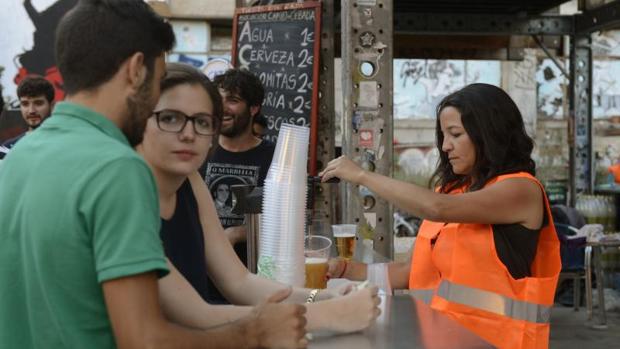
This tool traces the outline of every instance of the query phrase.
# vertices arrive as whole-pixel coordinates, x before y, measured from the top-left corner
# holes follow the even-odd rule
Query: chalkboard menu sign
[[[311,127],[310,162],[310,172],[314,173],[316,152],[318,89],[313,88],[318,82],[318,57],[320,42],[320,2],[305,2],[263,6],[237,8],[234,15],[232,64],[236,67],[249,70],[259,77],[265,89],[265,97],[261,111],[267,120],[267,128],[265,138],[275,142],[281,125],[285,123]]]

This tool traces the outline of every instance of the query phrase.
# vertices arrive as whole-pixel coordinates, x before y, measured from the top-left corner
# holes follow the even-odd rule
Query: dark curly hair
[[[219,75],[214,78],[214,83],[220,88],[230,93],[238,94],[247,104],[249,106],[256,106],[261,107],[264,99],[264,88],[259,78],[251,72],[247,70],[234,68],[236,69],[230,69],[223,74]]]
[[[437,106],[436,137],[440,158],[439,164],[431,179],[431,183],[440,187],[440,192],[447,193],[462,186],[468,186],[468,191],[480,190],[489,180],[499,175],[517,172],[527,172],[535,176],[535,164],[531,157],[531,153],[534,145],[533,141],[526,133],[522,116],[517,106],[507,93],[498,87],[489,84],[476,83],[467,86],[445,97]],[[464,128],[475,147],[476,159],[471,173],[466,175],[458,175],[454,173],[448,159],[448,154],[441,150],[444,138],[441,130],[439,115],[445,107],[453,107],[459,111]]]
[[[25,97],[33,97],[44,96],[48,102],[48,103],[52,103],[54,101],[55,91],[53,85],[49,81],[44,78],[40,76],[34,75],[29,75],[22,80],[19,84],[17,88],[17,94],[18,98]]]

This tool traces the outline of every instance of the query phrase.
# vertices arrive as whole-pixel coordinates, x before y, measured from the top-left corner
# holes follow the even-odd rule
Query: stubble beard
[[[42,118],[40,122],[32,123],[28,122],[28,126],[30,130],[34,130],[38,128],[42,124],[44,119],[43,120]]]
[[[242,134],[246,131],[249,125],[251,125],[252,117],[249,110],[246,110],[243,114],[234,116],[232,121],[232,125],[227,128],[221,128],[220,135],[230,138],[233,138]]]
[[[29,121],[26,117],[26,122],[30,131],[34,130],[41,126],[46,119],[50,116],[50,113],[48,113],[47,116],[42,116],[38,114],[36,114],[40,117],[40,121],[34,122]]]
[[[156,102],[151,93],[151,87],[153,82],[152,75],[149,74],[143,83],[135,94],[126,98],[128,117],[126,122],[122,128],[122,131],[126,137],[131,147],[135,147],[142,142],[148,118],[151,115]]]

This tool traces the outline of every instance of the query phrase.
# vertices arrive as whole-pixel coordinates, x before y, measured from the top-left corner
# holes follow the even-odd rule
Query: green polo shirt
[[[79,105],[64,102],[57,105],[52,116],[39,128],[20,141],[5,159],[0,170],[0,348],[115,348],[114,339],[104,300],[101,284],[107,280],[153,271],[166,274],[167,268],[159,234],[160,225],[158,196],[153,176],[143,159],[131,148],[122,132],[108,118]]]

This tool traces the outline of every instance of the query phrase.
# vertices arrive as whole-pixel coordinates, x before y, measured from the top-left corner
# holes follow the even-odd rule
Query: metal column
[[[316,168],[321,171],[329,161],[335,157],[334,140],[335,126],[334,91],[334,4],[333,0],[323,0],[322,2],[320,66],[319,80],[318,85],[314,87],[319,89],[319,104],[317,148],[317,164]],[[313,222],[322,221],[322,230],[331,229],[331,226],[335,212],[334,197],[334,190],[333,186],[327,184],[325,185],[316,185],[313,191],[314,195],[314,211]]]
[[[571,158],[570,177],[571,184],[570,197],[570,205],[574,207],[577,193],[591,193],[594,188],[594,169],[592,115],[592,64],[591,33],[600,30],[616,28],[620,27],[620,1],[616,0],[596,8],[585,11],[579,15],[575,15],[574,33],[571,37],[571,51],[570,55],[571,75],[571,102],[572,139],[570,143]]]
[[[574,207],[576,199],[576,194],[592,192],[594,182],[592,155],[592,108],[591,104],[592,96],[592,61],[591,38],[589,34],[573,35],[571,39],[570,64],[570,115],[571,129],[570,154],[571,159],[570,170],[570,206]]]
[[[366,169],[388,176],[392,176],[392,153],[393,125],[392,121],[393,79],[392,65],[393,53],[393,0],[343,0],[341,29],[343,109],[343,153]],[[388,258],[393,259],[392,211],[389,203],[379,198],[366,188],[348,184],[342,204],[344,221],[348,223],[358,223],[361,235],[372,239],[375,251]]]

